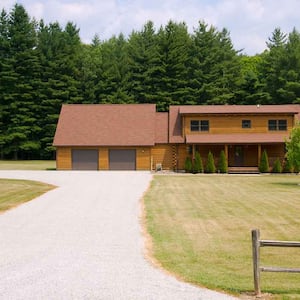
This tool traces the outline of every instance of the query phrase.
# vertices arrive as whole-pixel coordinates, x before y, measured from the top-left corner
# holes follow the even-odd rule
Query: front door
[[[234,165],[238,167],[239,166],[243,166],[244,164],[244,151],[243,146],[237,145],[235,146],[234,147]]]

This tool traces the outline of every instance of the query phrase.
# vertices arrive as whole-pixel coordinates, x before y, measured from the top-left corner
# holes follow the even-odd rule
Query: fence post
[[[254,284],[255,292],[256,296],[260,297],[261,296],[260,279],[260,238],[260,232],[258,229],[254,229],[253,231],[252,229],[252,243],[253,263],[253,268],[254,280]]]

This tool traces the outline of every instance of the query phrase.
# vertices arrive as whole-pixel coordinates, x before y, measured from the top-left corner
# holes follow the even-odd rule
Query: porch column
[[[228,165],[228,145],[226,144],[225,143],[224,148],[225,155],[227,162]]]
[[[258,166],[259,166],[261,158],[261,144],[259,144],[258,147]]]
[[[195,145],[193,143],[192,148],[192,158],[195,159],[195,151],[196,153],[195,149]]]

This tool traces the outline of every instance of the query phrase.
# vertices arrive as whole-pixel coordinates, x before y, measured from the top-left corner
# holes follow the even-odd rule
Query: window
[[[191,131],[209,131],[209,121],[207,120],[191,120],[190,127]]]
[[[242,120],[242,128],[251,128],[251,120]]]
[[[268,127],[270,131],[286,131],[287,129],[287,120],[283,119],[281,120],[269,120],[268,123]]]

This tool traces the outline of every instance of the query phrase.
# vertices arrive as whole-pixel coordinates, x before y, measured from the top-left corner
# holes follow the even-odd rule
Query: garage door
[[[98,150],[72,150],[72,169],[75,170],[98,170]]]
[[[136,168],[136,151],[134,150],[128,150],[113,149],[109,150],[109,169],[112,170],[135,170]]]

